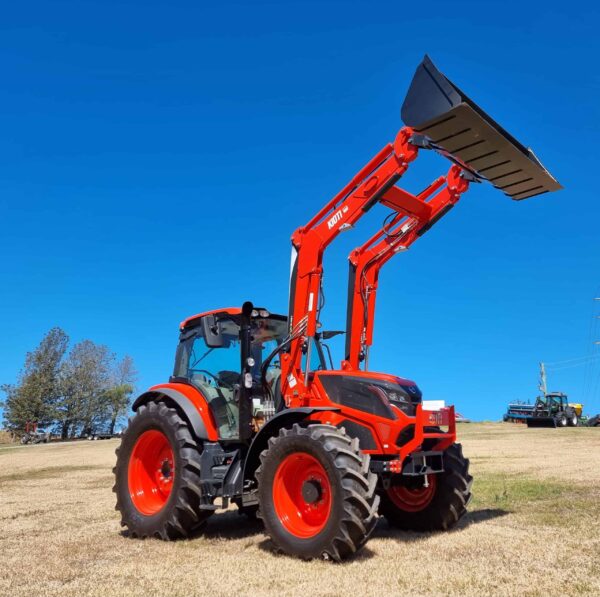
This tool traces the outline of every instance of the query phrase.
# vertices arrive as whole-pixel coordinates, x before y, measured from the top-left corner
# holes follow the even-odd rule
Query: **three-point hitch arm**
[[[471,173],[454,164],[446,175],[438,178],[422,192],[415,196],[395,187],[385,194],[380,202],[395,209],[397,213],[391,212],[380,230],[365,243],[351,252],[349,256],[349,271],[345,361],[343,368],[359,369],[362,361],[366,370],[368,366],[368,352],[372,343],[376,294],[380,270],[394,255],[407,249],[449,211],[453,208],[468,187],[470,182],[476,179]]]

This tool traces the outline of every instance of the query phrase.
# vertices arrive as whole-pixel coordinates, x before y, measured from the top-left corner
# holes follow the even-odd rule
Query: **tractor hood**
[[[447,157],[470,170],[480,178],[488,181],[514,200],[521,200],[563,188],[553,176],[547,171],[531,149],[520,143],[437,69],[429,57],[425,56],[415,73],[401,110],[401,117],[406,125],[429,138],[435,148]]]

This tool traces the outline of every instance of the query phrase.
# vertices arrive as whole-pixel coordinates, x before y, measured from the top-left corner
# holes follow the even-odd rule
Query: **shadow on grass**
[[[241,514],[236,510],[232,510],[211,515],[205,525],[193,532],[188,539],[202,538],[210,540],[220,539],[235,540],[250,538],[265,534],[264,527],[260,519],[254,519]],[[408,542],[421,541],[437,533],[424,533],[401,530],[390,526],[382,516],[370,538],[388,538]],[[511,512],[502,509],[484,508],[468,512],[450,532],[457,532],[471,525],[505,516]],[[278,550],[270,538],[266,537],[256,545],[262,551],[276,556],[289,557]],[[338,565],[372,558],[376,554],[366,546],[360,550],[358,554]],[[131,537],[126,529],[121,531],[122,537]]]
[[[232,510],[212,515],[208,520],[206,525],[192,536],[210,539],[221,539],[232,540],[250,538],[259,535],[265,535],[264,527],[260,519],[252,518],[240,513],[236,510]],[[289,557],[278,550],[270,538],[266,537],[256,545],[262,551],[276,556]],[[348,561],[353,561],[370,559],[374,554],[369,548],[364,548],[354,557]]]
[[[208,519],[206,526],[195,534],[195,536],[201,536],[210,539],[240,539],[252,537],[264,533],[264,528],[260,519],[253,518],[239,513],[238,509],[214,514]]]
[[[249,538],[264,533],[264,528],[260,519],[254,519],[243,514],[240,514],[238,510],[230,510],[213,514],[207,519],[206,523],[200,526],[196,529],[187,537],[175,540],[186,541],[190,539],[202,538],[207,539],[227,539],[231,540]],[[128,538],[132,537],[129,531],[126,528],[120,531],[121,536]]]
[[[422,540],[439,533],[451,533],[460,531],[472,525],[503,517],[511,513],[510,511],[498,508],[483,508],[478,510],[468,511],[458,523],[448,531],[419,532],[404,530],[393,527],[386,522],[384,518],[380,518],[379,522],[372,536],[374,538],[388,538],[399,539],[403,541],[410,542]]]
[[[500,508],[482,508],[477,510],[469,511],[465,515],[459,522],[457,526],[458,529],[463,528],[478,523],[503,517],[511,513],[511,511]]]
[[[341,562],[333,562],[337,566],[343,566],[354,562],[367,560],[372,558],[376,554],[367,547],[363,547],[357,554],[350,558]],[[279,557],[288,558],[293,557],[286,554],[279,550],[269,538],[266,538],[258,544],[258,548],[262,551],[274,556]],[[305,563],[309,564],[310,560],[305,561]]]

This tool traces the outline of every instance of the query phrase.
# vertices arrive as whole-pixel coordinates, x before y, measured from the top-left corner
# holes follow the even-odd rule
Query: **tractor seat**
[[[236,437],[238,433],[239,423],[239,406],[232,400],[219,396],[210,400],[209,405],[219,429],[219,437],[225,439]]]
[[[281,371],[277,369],[277,372],[272,375],[270,382],[271,393],[272,393],[275,410],[275,412],[280,412],[285,406],[285,404],[281,390]]]

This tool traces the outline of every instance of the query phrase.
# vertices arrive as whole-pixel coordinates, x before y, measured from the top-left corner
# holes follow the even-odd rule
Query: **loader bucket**
[[[555,417],[527,417],[526,421],[527,427],[532,428],[557,428]]]
[[[402,121],[417,132],[426,135],[441,152],[489,182],[514,200],[521,200],[545,193],[563,188],[544,167],[531,150],[523,145],[498,124],[437,69],[427,55],[415,73],[401,110]]]

